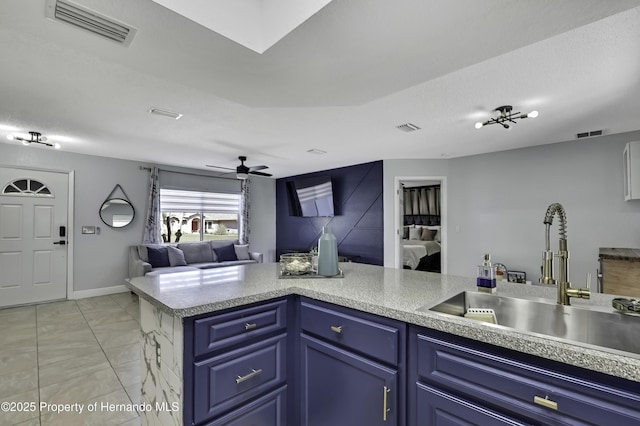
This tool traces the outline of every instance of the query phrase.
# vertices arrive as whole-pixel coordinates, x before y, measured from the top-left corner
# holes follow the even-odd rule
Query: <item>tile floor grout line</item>
[[[133,404],[131,398],[127,392],[125,387],[117,373],[112,362],[107,355],[104,348],[97,337],[94,331],[86,317],[83,310],[78,306],[81,313],[91,332],[96,340],[110,367],[117,379],[125,394],[131,403]],[[125,314],[129,315],[120,306],[117,302],[113,301]],[[111,296],[108,297],[112,300]]]

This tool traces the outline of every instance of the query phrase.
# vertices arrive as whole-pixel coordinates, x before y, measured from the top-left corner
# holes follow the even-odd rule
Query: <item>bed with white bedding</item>
[[[441,246],[439,242],[434,240],[430,241],[402,239],[403,259],[403,264],[408,266],[412,269],[415,269],[418,265],[421,259],[425,256],[430,256],[440,252]]]

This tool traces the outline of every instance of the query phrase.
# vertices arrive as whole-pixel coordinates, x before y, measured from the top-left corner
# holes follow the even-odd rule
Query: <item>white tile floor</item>
[[[0,404],[0,425],[140,425],[140,419],[135,411],[125,410],[116,411],[111,403],[120,407],[140,403],[140,335],[138,298],[129,292],[115,295],[0,310]],[[68,407],[70,411],[55,413],[53,404],[77,404]],[[95,411],[89,412],[91,407],[96,407]]]

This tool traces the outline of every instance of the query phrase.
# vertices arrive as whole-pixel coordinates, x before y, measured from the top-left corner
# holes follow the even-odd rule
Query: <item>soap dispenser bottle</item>
[[[334,235],[330,231],[326,226],[322,228],[322,235],[318,242],[318,266],[317,271],[318,275],[327,276],[334,276],[339,274],[337,246],[337,241]]]
[[[496,277],[495,268],[491,264],[491,254],[484,254],[481,266],[478,266],[477,271],[477,287],[479,292],[496,293]]]

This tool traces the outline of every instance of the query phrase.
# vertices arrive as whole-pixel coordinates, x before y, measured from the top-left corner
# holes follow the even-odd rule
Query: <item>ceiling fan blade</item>
[[[273,175],[271,174],[261,172],[253,171],[249,171],[249,174],[257,175],[262,176],[270,177]]]
[[[212,165],[206,165],[206,167],[208,167],[220,169],[235,171],[235,168],[231,168],[218,166]]]
[[[256,171],[266,169],[269,167],[265,165],[260,165],[258,166],[253,166],[249,167],[249,170],[252,171]]]

